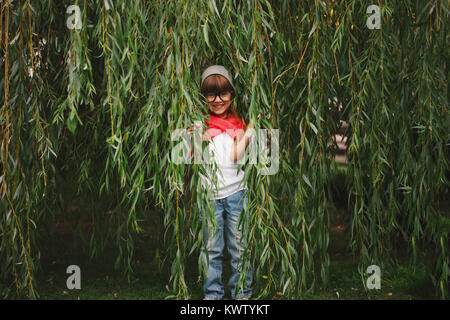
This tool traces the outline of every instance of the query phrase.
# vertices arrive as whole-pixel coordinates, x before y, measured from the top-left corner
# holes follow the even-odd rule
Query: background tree
[[[448,191],[448,127],[448,0],[355,1],[312,1],[223,0],[193,1],[157,0],[72,1],[2,0],[0,22],[0,97],[1,142],[0,147],[0,295],[38,297],[35,280],[40,264],[39,238],[56,213],[68,203],[63,191],[73,185],[92,209],[94,225],[89,244],[91,256],[99,255],[107,243],[114,241],[118,249],[116,266],[131,275],[134,244],[147,208],[157,207],[164,212],[166,242],[163,248],[172,259],[171,278],[176,297],[190,297],[184,274],[187,256],[197,254],[202,244],[198,219],[200,204],[206,198],[199,186],[200,165],[177,165],[170,161],[170,153],[177,142],[170,139],[171,132],[201,119],[207,110],[198,92],[201,71],[210,64],[223,64],[233,73],[238,91],[236,106],[247,122],[261,113],[266,120],[257,121],[256,128],[280,128],[280,171],[275,175],[260,175],[257,166],[246,166],[245,173],[249,188],[251,219],[249,254],[254,262],[256,294],[262,296],[279,289],[287,296],[313,289],[317,279],[327,282],[329,266],[329,215],[337,195],[329,179],[334,155],[327,146],[342,119],[348,121],[347,205],[351,214],[351,247],[360,258],[361,273],[371,264],[393,264],[399,240],[415,261],[418,249],[432,250],[432,278],[443,297],[447,296],[449,276],[448,238],[449,220],[438,211],[439,195]],[[367,8],[375,3],[381,9],[381,29],[369,30]],[[344,105],[340,117],[333,117],[328,101],[335,97]],[[66,11],[71,4],[80,8],[79,22],[75,11]]]

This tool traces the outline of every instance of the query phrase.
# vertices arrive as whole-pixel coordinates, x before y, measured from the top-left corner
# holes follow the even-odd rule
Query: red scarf
[[[208,121],[206,117],[204,120],[207,127],[207,132],[211,139],[225,131],[229,135],[235,140],[237,136],[240,139],[242,139],[244,131],[247,129],[247,125],[242,119],[232,115],[229,116],[225,119],[220,118],[212,114],[209,114],[210,121]]]
[[[228,116],[225,120],[210,113],[209,116],[209,122],[207,117],[203,120],[206,125],[207,131],[204,135],[205,141],[209,136],[210,140],[219,135],[223,132],[225,132],[235,140],[238,136],[240,141],[241,140],[246,129],[247,129],[247,125],[244,120],[236,116],[232,115]],[[193,153],[193,147],[191,150],[191,157]]]

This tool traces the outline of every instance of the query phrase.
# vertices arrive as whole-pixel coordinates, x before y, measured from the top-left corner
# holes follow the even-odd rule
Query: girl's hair
[[[234,98],[235,94],[233,87],[230,83],[226,78],[222,76],[217,74],[212,75],[207,77],[203,82],[201,86],[200,91],[203,95],[210,92],[219,92],[228,91],[232,92],[232,99]],[[233,103],[232,102],[227,111],[227,116],[233,115],[240,118],[236,112],[233,107]],[[211,111],[208,112],[211,113]]]

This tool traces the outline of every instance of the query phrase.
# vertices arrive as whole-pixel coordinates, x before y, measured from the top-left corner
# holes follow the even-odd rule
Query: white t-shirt
[[[247,188],[243,179],[244,175],[243,167],[238,171],[239,161],[235,162],[231,160],[231,155],[234,139],[224,131],[211,140],[203,153],[203,162],[207,176],[207,177],[201,174],[202,183],[205,188],[209,188],[212,192],[214,199],[222,199],[240,190]],[[211,179],[211,172],[216,172],[217,179],[217,188],[213,183],[214,179]],[[217,172],[214,167],[214,166],[217,166]]]

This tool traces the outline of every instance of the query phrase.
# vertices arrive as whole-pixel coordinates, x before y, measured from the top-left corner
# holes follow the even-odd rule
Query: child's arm
[[[240,141],[236,140],[235,141],[232,148],[232,153],[231,151],[230,157],[232,161],[236,162],[240,159],[241,159],[244,154],[246,149],[247,149],[250,139],[249,129],[253,129],[254,125],[254,121],[251,121],[247,127],[247,131],[245,133],[243,137]]]

